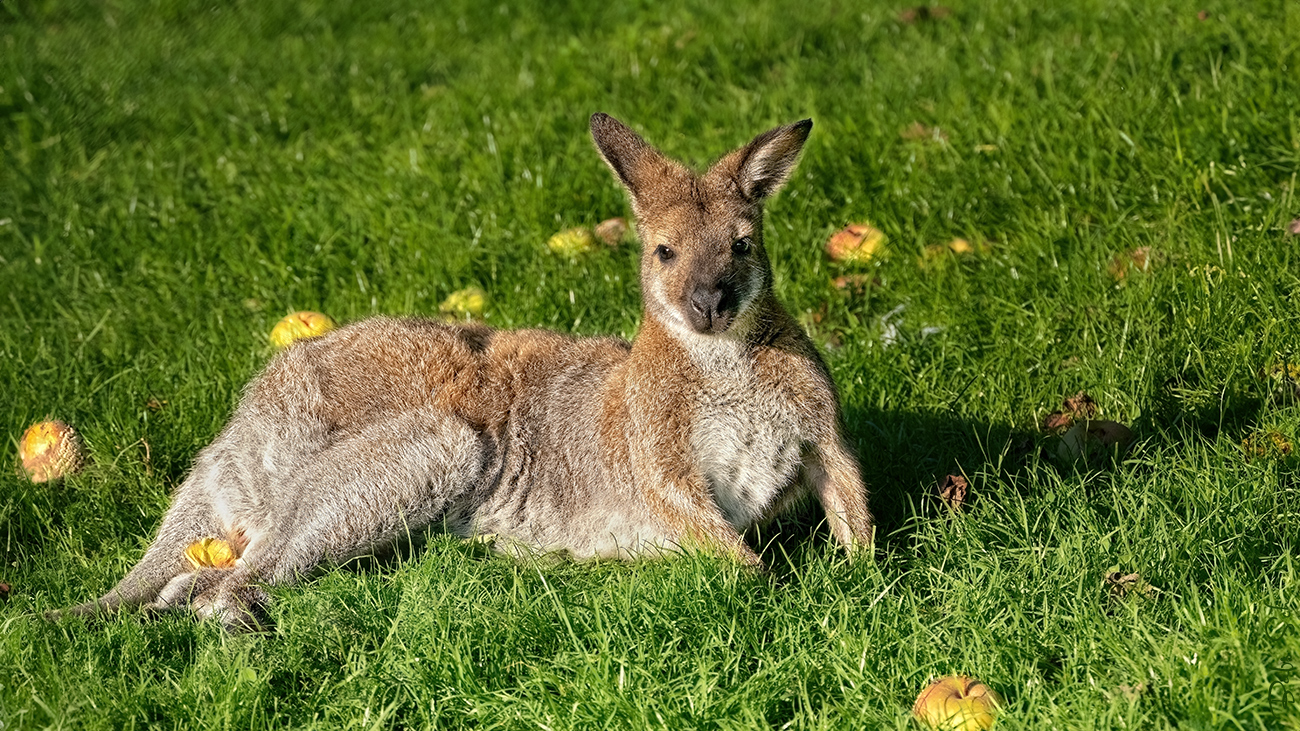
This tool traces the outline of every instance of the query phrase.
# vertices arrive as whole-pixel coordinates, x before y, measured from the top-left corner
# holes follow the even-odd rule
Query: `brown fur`
[[[822,502],[834,537],[852,552],[871,545],[873,528],[856,462],[841,438],[836,390],[816,350],[772,293],[770,266],[763,246],[762,203],[786,181],[811,127],[810,120],[768,131],[698,175],[664,157],[618,121],[598,113],[590,121],[596,146],[631,196],[643,243],[641,277],[646,320],[633,344],[614,339],[579,339],[541,330],[502,331],[421,320],[370,319],[289,347],[252,383],[227,427],[198,457],[145,557],[110,593],[72,610],[81,614],[140,603],[159,610],[187,606],[234,629],[256,626],[266,584],[289,583],[322,564],[374,552],[423,530],[440,528],[461,536],[490,535],[501,550],[631,558],[692,546],[761,565],[741,535],[811,493]],[[181,557],[186,546],[206,536],[228,536],[241,554],[235,568],[192,570]]]

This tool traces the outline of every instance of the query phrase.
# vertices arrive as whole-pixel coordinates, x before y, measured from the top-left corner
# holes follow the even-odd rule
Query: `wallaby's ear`
[[[720,161],[719,165],[735,164],[732,174],[744,197],[751,200],[760,200],[775,194],[789,178],[796,164],[799,155],[812,127],[812,119],[807,119],[764,132],[744,147]]]
[[[669,161],[630,128],[607,114],[597,112],[592,115],[590,121],[591,134],[596,145],[606,163],[632,195],[634,201],[642,194],[653,179],[661,178],[664,172],[670,165]]]

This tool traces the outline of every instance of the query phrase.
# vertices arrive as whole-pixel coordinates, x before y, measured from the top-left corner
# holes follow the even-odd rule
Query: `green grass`
[[[1300,360],[1300,241],[1283,230],[1300,212],[1300,7],[1288,2],[954,2],[952,18],[906,24],[889,3],[551,3],[533,8],[466,2],[4,2],[0,11],[0,423],[7,445],[0,476],[0,579],[14,588],[0,603],[0,725],[15,728],[908,728],[910,703],[930,676],[960,671],[983,678],[1009,700],[1000,728],[1300,728],[1300,471],[1295,458],[1247,458],[1240,443],[1263,429],[1300,437],[1300,407],[1286,386],[1260,377],[1272,364]],[[274,634],[239,638],[187,619],[42,622],[38,613],[104,592],[140,556],[195,452],[213,437],[269,353],[265,333],[286,312],[315,308],[348,322],[376,313],[430,314],[450,291],[477,284],[490,293],[489,324],[633,336],[640,317],[633,246],[566,261],[545,251],[550,233],[629,211],[587,138],[586,118],[598,109],[630,122],[671,155],[700,165],[769,127],[811,115],[816,125],[798,173],[770,207],[767,233],[780,296],[824,342],[882,525],[877,562],[848,566],[810,511],[759,536],[772,572],[758,577],[701,557],[642,564],[523,564],[446,538],[384,567],[340,568],[277,594]],[[1132,424],[1140,440],[1122,464],[1100,471],[1060,468],[1036,450],[1034,422],[1079,389],[1095,396],[1105,416]],[[17,475],[16,440],[28,424],[52,414],[85,432],[95,467],[58,485],[32,485]],[[839,292],[820,244],[840,225],[865,219],[887,231],[889,255],[859,271],[879,281],[865,293]],[[923,247],[959,236],[991,245],[988,253],[921,268]],[[973,501],[952,516],[933,499],[936,478],[959,471],[971,478]],[[1152,269],[1117,282],[1106,270],[1113,255],[1145,246],[1155,252]],[[1102,584],[1106,571],[1139,572],[1157,591],[1114,599]],[[904,139],[913,121],[941,129],[947,142]]]

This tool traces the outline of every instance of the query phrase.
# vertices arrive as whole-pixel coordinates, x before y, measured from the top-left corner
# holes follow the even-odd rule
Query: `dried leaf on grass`
[[[622,218],[612,218],[601,222],[594,227],[594,233],[597,238],[605,244],[612,247],[617,246],[623,241],[629,230],[628,222]]]
[[[1124,280],[1131,271],[1143,273],[1148,272],[1152,266],[1153,253],[1150,247],[1140,247],[1131,251],[1118,253],[1111,260],[1107,267],[1107,271],[1116,280]]]
[[[1090,420],[1098,414],[1097,402],[1084,392],[1080,391],[1074,395],[1064,399],[1060,409],[1051,413],[1044,419],[1042,427],[1044,431],[1059,431],[1069,427],[1077,420]]]
[[[1290,457],[1294,452],[1294,446],[1288,438],[1276,430],[1268,430],[1249,435],[1242,443],[1242,448],[1245,453],[1247,460],[1263,458],[1284,459]]]
[[[1289,223],[1287,227],[1287,232],[1292,235],[1300,235],[1300,218],[1297,218]]]
[[[1125,684],[1119,685],[1118,689],[1124,696],[1128,700],[1132,701],[1136,700],[1147,691],[1148,685],[1144,682],[1140,682],[1132,686]]]
[[[938,127],[929,126],[922,123],[914,121],[909,125],[901,129],[899,133],[901,138],[908,141],[921,142],[926,142],[947,143],[948,139],[948,135]]]
[[[902,24],[912,24],[932,20],[941,20],[952,16],[952,9],[945,6],[914,6],[899,11],[897,18]]]
[[[1056,451],[1057,456],[1064,462],[1073,463],[1082,460],[1086,463],[1098,464],[1110,459],[1117,459],[1125,454],[1136,438],[1133,432],[1126,426],[1118,422],[1106,420],[1081,420],[1072,426],[1060,436]]]
[[[12,588],[9,584],[0,582],[0,600],[4,600],[8,598]]]
[[[1275,396],[1280,397],[1291,396],[1300,400],[1300,364],[1285,362],[1277,362],[1264,369],[1262,375],[1264,379],[1272,384],[1272,390]]]
[[[1124,597],[1135,594],[1148,596],[1153,594],[1155,589],[1149,584],[1137,573],[1123,574],[1119,571],[1110,571],[1104,575],[1104,583],[1110,595],[1116,597]]]
[[[863,274],[850,274],[835,277],[832,281],[833,286],[838,290],[847,291],[857,294],[864,294],[869,288],[881,286],[881,280],[877,277],[873,277]]]
[[[927,269],[934,265],[955,257],[964,257],[979,254],[987,254],[991,248],[988,242],[981,242],[973,244],[966,239],[958,237],[951,240],[945,244],[931,244],[926,246],[918,260],[919,266],[923,269]]]
[[[938,483],[938,494],[942,502],[955,511],[959,511],[963,508],[969,489],[969,484],[964,476],[950,474]]]

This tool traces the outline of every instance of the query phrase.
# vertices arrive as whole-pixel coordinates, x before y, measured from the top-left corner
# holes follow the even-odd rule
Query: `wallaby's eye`
[[[750,237],[743,237],[734,241],[731,248],[734,255],[745,255],[749,253],[752,247],[752,242]]]
[[[673,259],[676,255],[674,251],[666,246],[661,245],[656,248],[655,253],[661,262],[667,262]]]

